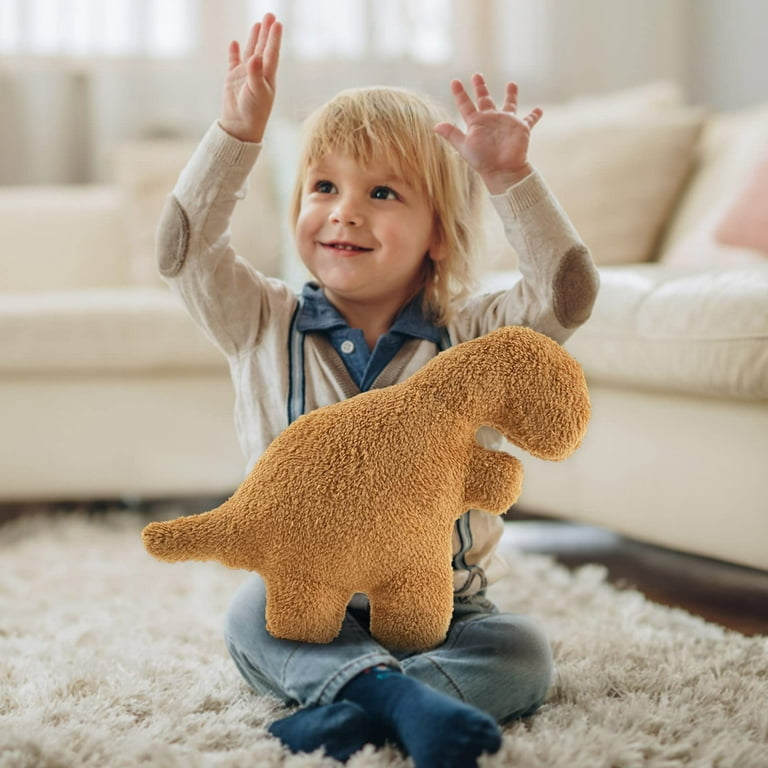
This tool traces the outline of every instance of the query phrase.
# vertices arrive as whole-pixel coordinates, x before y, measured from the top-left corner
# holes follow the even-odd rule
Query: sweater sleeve
[[[234,251],[230,243],[230,221],[236,202],[246,196],[248,176],[261,150],[261,145],[237,141],[215,123],[209,129],[182,172],[163,210],[157,231],[157,255],[160,272],[173,291],[181,297],[192,317],[214,343],[230,358],[257,344],[275,306],[295,304],[296,298],[281,281],[267,278]]]
[[[538,172],[534,172],[502,194],[492,196],[491,201],[502,220],[507,238],[518,254],[519,279],[509,289],[474,297],[465,305],[448,329],[456,343],[487,333],[504,325],[523,325],[543,333],[562,344],[582,324],[588,319],[597,294],[599,277],[588,249]]]

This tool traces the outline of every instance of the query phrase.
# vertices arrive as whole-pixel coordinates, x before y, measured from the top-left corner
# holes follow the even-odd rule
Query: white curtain
[[[131,55],[164,57],[183,55],[194,46],[194,17],[197,3],[186,0],[0,0],[0,53],[37,56],[122,56]]]
[[[181,62],[195,61],[194,52],[199,46],[197,0],[0,0],[0,147],[0,184],[86,182],[107,174],[110,146],[121,139],[163,130],[164,124],[178,122],[178,117],[169,115],[163,89],[170,93],[178,90],[184,78],[178,78]]]
[[[338,59],[347,60],[373,59],[388,60],[404,58],[417,62],[440,64],[449,60],[453,52],[453,0],[386,0],[322,0],[250,0],[248,6],[251,18],[258,19],[269,9],[284,19],[291,31],[287,47],[289,56],[318,61]]]

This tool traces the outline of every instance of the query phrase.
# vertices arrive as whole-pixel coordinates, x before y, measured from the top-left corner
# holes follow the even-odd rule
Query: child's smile
[[[341,251],[347,252],[351,255],[367,252],[373,249],[369,248],[353,244],[353,243],[337,241],[330,241],[328,242],[321,242],[320,244],[325,247]]]
[[[328,298],[343,312],[346,304],[388,307],[394,313],[422,288],[425,259],[438,257],[433,211],[425,194],[387,167],[373,162],[364,166],[348,155],[333,153],[308,168],[303,186],[301,207],[296,226],[297,247],[304,263],[323,287]]]

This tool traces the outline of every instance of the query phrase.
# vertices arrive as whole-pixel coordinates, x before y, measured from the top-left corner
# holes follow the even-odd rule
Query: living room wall
[[[718,110],[745,107],[768,99],[768,81],[766,77],[766,31],[768,27],[768,4],[760,0],[559,0],[545,0],[551,20],[548,44],[550,48],[550,67],[542,87],[547,93],[562,98],[585,93],[605,91],[656,78],[670,78],[680,83],[689,100]]]
[[[766,46],[768,42],[768,4],[762,0],[700,0],[691,3],[691,24],[688,35],[689,45],[686,80],[690,97],[693,101],[711,104],[719,109],[736,109],[768,100],[768,88]]]

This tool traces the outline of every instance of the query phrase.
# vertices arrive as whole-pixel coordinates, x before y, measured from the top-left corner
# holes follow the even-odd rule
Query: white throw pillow
[[[689,268],[730,267],[766,264],[766,254],[759,250],[719,242],[716,236],[716,229],[745,187],[768,146],[768,106],[762,105],[743,110],[715,115],[709,120],[701,142],[696,171],[687,193],[661,246],[659,260],[664,264]]]
[[[704,116],[699,111],[677,110],[666,113],[608,120],[543,124],[530,152],[533,163],[541,172],[590,249],[597,264],[623,264],[650,261],[654,255],[654,247],[690,172]]]
[[[662,83],[602,96],[596,96],[545,109],[544,117],[534,130],[531,138],[530,159],[542,174],[589,248],[597,264],[625,264],[652,260],[661,233],[672,212],[693,164],[704,117],[701,110],[679,108],[679,93],[674,86]],[[500,269],[515,265],[514,253],[505,243],[503,232],[489,214],[486,219],[488,250],[485,268]]]

